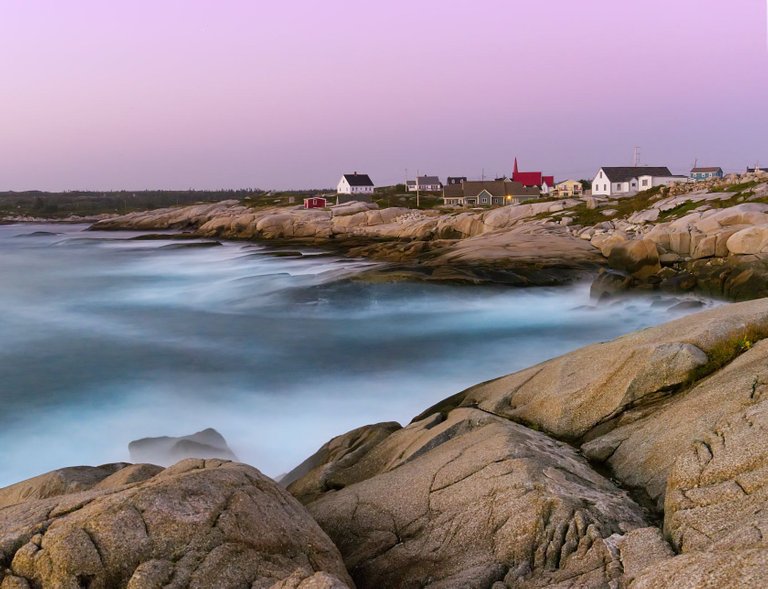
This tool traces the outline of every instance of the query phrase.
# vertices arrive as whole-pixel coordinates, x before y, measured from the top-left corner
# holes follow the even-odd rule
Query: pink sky
[[[641,162],[687,172],[693,162],[736,170],[758,161],[768,166],[768,55],[765,0],[391,0],[378,2],[355,0],[130,0],[0,0],[0,189],[279,188],[334,186],[342,172],[367,171],[378,185],[403,181],[405,171],[476,177],[509,173],[516,154],[523,169],[542,169],[561,178],[591,176],[600,165],[629,165],[634,145],[641,146]]]

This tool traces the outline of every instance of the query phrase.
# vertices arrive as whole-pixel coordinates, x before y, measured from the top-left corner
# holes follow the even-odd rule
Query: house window
[[[648,181],[649,180],[646,179],[642,180],[642,186],[644,186],[644,187],[648,185]]]
[[[488,198],[486,197],[482,197],[481,201],[483,204],[487,204],[488,202]]]

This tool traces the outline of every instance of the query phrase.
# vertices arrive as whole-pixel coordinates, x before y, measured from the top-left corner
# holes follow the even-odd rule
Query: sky
[[[368,172],[377,185],[393,184],[419,173],[473,177],[509,175],[516,156],[522,170],[542,170],[560,179],[591,177],[601,165],[631,165],[634,147],[639,145],[641,164],[669,166],[676,173],[686,173],[695,161],[736,171],[758,162],[768,166],[768,0],[261,0],[0,0],[0,190],[256,188],[278,189],[331,187],[344,172]]]

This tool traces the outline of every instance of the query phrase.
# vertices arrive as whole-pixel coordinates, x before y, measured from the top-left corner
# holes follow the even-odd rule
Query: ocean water
[[[428,406],[473,384],[520,369],[584,345],[675,318],[688,311],[670,312],[673,301],[658,296],[636,297],[597,306],[589,298],[588,284],[558,289],[521,289],[420,284],[369,284],[346,279],[371,262],[345,259],[315,249],[281,250],[264,244],[226,243],[218,247],[196,247],[196,242],[130,239],[138,233],[88,232],[78,225],[0,225],[0,487],[58,467],[128,460],[128,442],[139,437],[188,434],[211,426],[221,431],[239,458],[274,476],[291,469],[331,437],[367,423],[393,420],[405,423]]]

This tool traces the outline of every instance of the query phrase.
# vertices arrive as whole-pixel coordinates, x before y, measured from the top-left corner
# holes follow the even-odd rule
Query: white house
[[[410,192],[422,191],[429,192],[438,192],[442,190],[443,186],[438,177],[434,176],[428,176],[418,176],[416,180],[410,180],[406,182],[407,191]]]
[[[359,174],[355,172],[351,174],[344,174],[339,182],[337,186],[337,194],[372,196],[374,191],[374,185],[370,178],[367,174]]]
[[[596,174],[592,183],[592,194],[596,196],[602,195],[607,196],[614,196],[631,195],[658,186],[671,184],[677,182],[685,182],[687,177],[673,175],[667,167],[655,167],[642,166],[638,167],[602,167]]]

